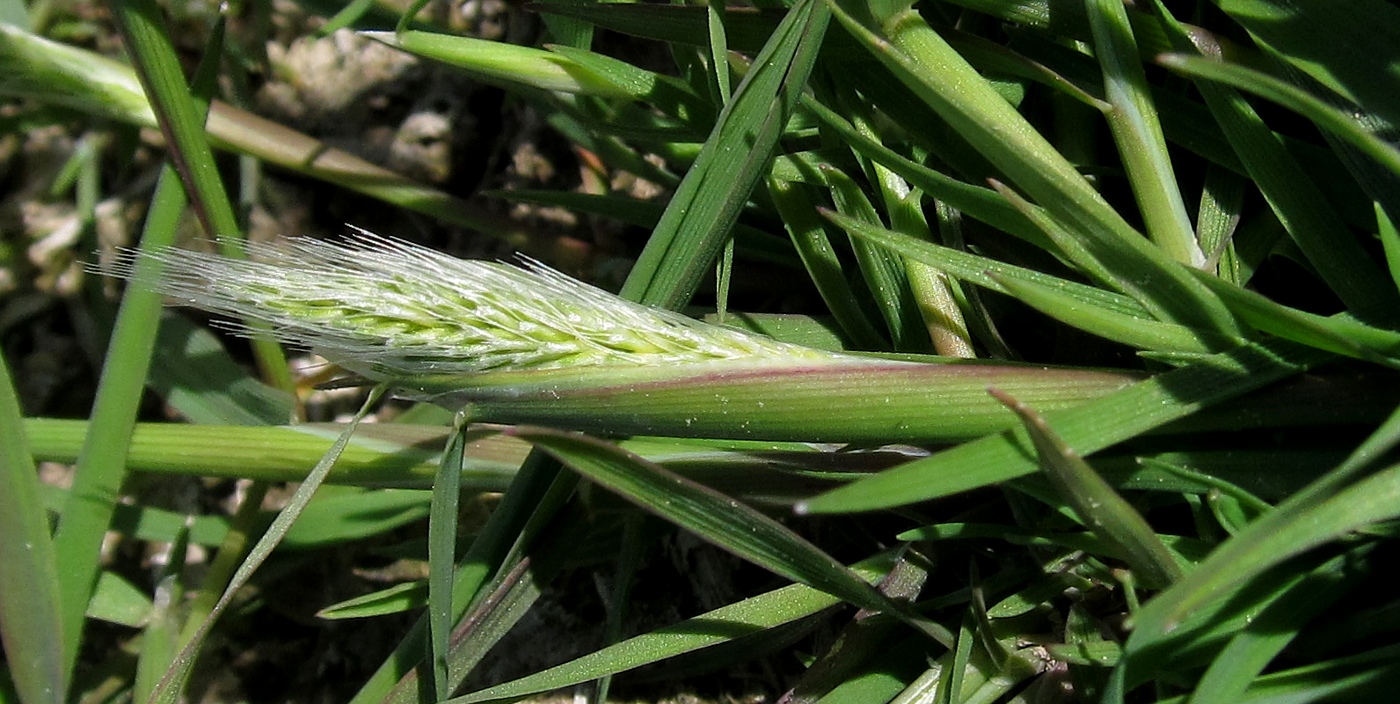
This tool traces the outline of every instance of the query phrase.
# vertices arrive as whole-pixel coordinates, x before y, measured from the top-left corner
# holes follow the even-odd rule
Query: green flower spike
[[[186,304],[249,322],[282,341],[312,349],[338,365],[374,381],[391,383],[404,396],[455,408],[470,405],[475,420],[536,424],[606,433],[849,442],[914,442],[964,439],[1011,427],[1015,417],[984,392],[989,385],[1010,389],[1042,410],[1065,407],[1124,387],[1138,377],[1120,373],[977,364],[931,364],[875,359],[821,351],[706,323],[633,303],[527,260],[525,269],[491,262],[461,260],[397,240],[359,231],[342,244],[295,238],[281,245],[246,245],[248,260],[172,248],[149,254],[163,266],[165,277],[150,286]],[[132,265],[117,273],[131,277]]]

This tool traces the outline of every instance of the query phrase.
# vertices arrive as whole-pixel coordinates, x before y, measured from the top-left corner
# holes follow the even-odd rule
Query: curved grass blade
[[[799,620],[841,603],[840,599],[804,584],[794,584],[714,610],[687,620],[621,642],[544,671],[450,700],[452,704],[468,704],[517,698],[582,683],[709,647],[741,640],[746,637]],[[851,566],[852,571],[867,581],[879,580],[893,564],[893,553],[886,552]]]
[[[178,699],[203,644],[217,619],[231,602],[233,597],[282,540],[309,503],[316,490],[324,480],[349,442],[360,421],[384,394],[384,387],[376,387],[337,440],[309,473],[274,521],[244,558],[219,599],[195,630],[151,694],[148,704],[174,704]]]
[[[807,272],[830,311],[857,349],[872,350],[887,350],[889,345],[860,306],[848,282],[839,259],[806,192],[804,183],[769,179],[769,192]]]
[[[1139,513],[1127,502],[1082,459],[1079,454],[1060,438],[1042,416],[1025,404],[994,388],[990,393],[1017,413],[1020,417],[1036,451],[1045,474],[1066,504],[1072,507],[1079,519],[1104,541],[1118,549],[1148,587],[1163,588],[1180,578],[1182,571],[1168,549]]]
[[[898,617],[945,646],[952,644],[951,634],[938,625],[913,616],[829,555],[773,519],[726,496],[695,483],[609,443],[576,434],[533,428],[517,428],[509,432],[540,447],[574,470],[645,509],[776,574],[813,587],[861,607]]]
[[[1008,280],[1022,281],[1029,285],[1054,290],[1072,298],[1083,306],[1102,309],[1106,312],[1147,321],[1153,320],[1147,310],[1130,297],[1091,286],[914,238],[904,234],[872,226],[862,221],[827,211],[826,217],[852,235],[894,250],[906,257],[928,264],[960,279],[997,292],[1011,294],[1001,283]]]
[[[1213,661],[1192,692],[1187,704],[1224,704],[1241,701],[1249,686],[1278,654],[1298,637],[1303,626],[1325,609],[1346,595],[1365,572],[1351,568],[1359,552],[1369,552],[1368,545],[1323,564],[1272,603],[1235,636]]]
[[[1238,334],[1238,326],[1226,308],[1187,271],[1141,237],[1058,151],[906,3],[866,8],[851,0],[827,0],[835,16],[870,52],[982,154],[1059,221],[1080,235],[1083,251],[1061,252],[1089,269],[1102,268],[1113,273],[1113,284],[1139,301],[1161,319],[1227,334]]]
[[[1267,74],[1241,65],[1229,64],[1198,56],[1174,54],[1159,57],[1157,61],[1160,65],[1190,77],[1213,81],[1255,94],[1298,112],[1318,126],[1345,140],[1395,175],[1400,176],[1400,150],[1365,128],[1350,115],[1301,89]]]
[[[1257,41],[1273,50],[1281,58],[1322,83],[1382,116],[1393,124],[1400,124],[1400,99],[1394,89],[1400,79],[1400,54],[1400,11],[1394,5],[1378,0],[1354,0],[1340,4],[1317,0],[1292,0],[1284,4],[1266,0],[1217,0],[1216,5],[1244,27]]]
[[[4,645],[6,672],[20,700],[26,704],[58,704],[66,701],[69,676],[64,644],[63,613],[60,602],[61,592],[54,547],[40,494],[38,474],[28,447],[21,411],[4,357],[0,354],[0,566],[0,641]]]
[[[1196,85],[1240,160],[1291,237],[1325,282],[1359,319],[1392,326],[1400,319],[1400,298],[1337,212],[1319,190],[1307,171],[1283,146],[1253,108],[1233,89],[1208,81],[1197,81]],[[1158,0],[1154,0],[1163,24],[1177,51],[1194,55],[1219,52],[1219,47],[1197,47],[1181,25],[1175,21]]]

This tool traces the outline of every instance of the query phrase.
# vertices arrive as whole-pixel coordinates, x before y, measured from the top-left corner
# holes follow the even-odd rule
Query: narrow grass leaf
[[[1041,415],[1009,395],[993,389],[991,393],[1020,416],[1047,476],[1062,498],[1094,533],[1120,550],[1129,564],[1140,576],[1144,584],[1150,587],[1162,588],[1172,583],[1183,574],[1171,553],[1145,519],[1085,462],[1079,454],[1061,439]]]
[[[450,696],[449,677],[447,660],[448,646],[456,612],[453,607],[453,585],[455,570],[461,480],[467,441],[467,416],[465,410],[457,416],[441,460],[440,468],[434,481],[428,531],[430,661],[432,665],[435,698],[440,701]]]
[[[21,700],[27,704],[56,704],[67,701],[68,669],[63,637],[70,633],[62,626],[64,615],[60,602],[61,591],[54,546],[49,533],[49,523],[40,494],[38,473],[28,447],[22,415],[7,363],[0,355],[0,566],[0,641],[4,647],[7,674]],[[82,620],[82,612],[73,616]]]
[[[1352,116],[1302,89],[1262,72],[1243,66],[1197,56],[1174,54],[1159,57],[1157,61],[1160,65],[1190,77],[1218,82],[1265,98],[1297,112],[1319,127],[1341,138],[1390,171],[1392,175],[1400,176],[1400,150],[1364,127]]]
[[[989,188],[969,184],[924,166],[903,156],[861,132],[843,116],[808,96],[803,99],[802,106],[834,132],[854,150],[872,161],[888,168],[928,194],[971,217],[1047,250],[1055,249],[1039,229],[1018,210]]]
[[[1357,558],[1355,550],[1334,558],[1311,572],[1303,581],[1292,587],[1264,610],[1231,640],[1214,660],[1194,688],[1187,704],[1229,704],[1242,700],[1245,692],[1270,662],[1286,647],[1297,639],[1302,628],[1321,612],[1347,595],[1364,574],[1362,570],[1350,569]]]
[[[1400,9],[1381,0],[1356,0],[1341,4],[1317,0],[1295,0],[1282,4],[1265,0],[1218,0],[1214,3],[1243,26],[1259,42],[1277,53],[1279,57],[1355,102],[1381,115],[1392,124],[1400,124],[1400,99],[1393,90],[1400,78],[1400,54]]]
[[[271,554],[303,511],[349,442],[359,423],[383,395],[384,389],[377,386],[337,440],[305,478],[277,517],[244,558],[219,599],[176,657],[148,700],[148,704],[172,704],[178,700],[203,644],[217,619],[231,602],[233,597],[247,582],[255,571]]]
[[[329,620],[337,620],[373,617],[401,613],[422,608],[428,603],[428,584],[424,581],[414,581],[400,584],[324,607],[316,613],[317,618]]]
[[[1210,332],[1195,330],[1176,324],[1141,318],[1087,305],[1081,300],[1057,288],[1012,278],[998,276],[989,272],[989,276],[1000,283],[1001,287],[1022,302],[1062,322],[1095,335],[1143,350],[1195,353],[1207,353],[1233,347],[1244,340],[1228,340]]]
[[[1400,290],[1400,230],[1378,202],[1375,207],[1379,235],[1385,255],[1392,283]]]
[[[997,292],[1010,294],[1010,290],[1001,285],[1003,281],[1016,280],[1039,288],[1055,290],[1087,308],[1098,308],[1109,314],[1115,314],[1147,321],[1153,320],[1147,310],[1130,297],[1124,295],[929,242],[922,241],[904,234],[872,226],[867,223],[835,213],[825,213],[829,219],[852,235],[894,250],[909,258],[928,264],[960,279]]]
[[[135,680],[132,689],[133,701],[147,702],[178,651],[185,591],[183,576],[190,532],[187,525],[168,547],[168,557],[157,576],[154,600],[148,601],[146,611],[148,619],[144,620]]]
[[[769,192],[775,207],[783,217],[785,226],[808,274],[831,313],[857,349],[872,350],[888,350],[889,344],[860,306],[848,282],[840,260],[827,235],[803,183],[770,179],[768,183]]]
[[[1331,358],[1330,354],[1280,343],[1252,343],[1133,385],[1100,399],[1068,409],[1045,413],[1046,420],[1058,429],[1061,438],[1084,455],[1090,454],[1178,419],[1186,418],[1209,406],[1284,379]],[[798,513],[846,513],[900,506],[952,494],[1030,474],[1037,470],[1033,446],[1023,430],[992,435],[857,481],[797,505]]]
[[[689,299],[729,237],[730,229],[751,192],[764,176],[778,140],[802,92],[826,30],[829,14],[819,0],[799,0],[784,18],[723,111],[693,166],[687,173],[643,251],[622,292],[622,297],[673,309]]]
[[[1143,67],[1139,58],[1139,50],[1124,4],[1118,0],[1086,0],[1085,5],[1094,40],[1095,55],[1103,69],[1105,98],[1110,106],[1106,116],[1145,224],[1149,238],[1176,261],[1200,269],[1206,262],[1190,223]]]
[[[1400,333],[1360,323],[1349,315],[1326,317],[1293,309],[1277,303],[1257,293],[1202,273],[1201,279],[1232,307],[1241,320],[1258,330],[1303,344],[1392,367],[1400,363]]]
[[[64,641],[67,660],[74,663],[83,627],[83,615],[97,573],[98,553],[126,474],[125,456],[153,349],[161,306],[159,294],[132,286],[126,292],[115,323],[92,414],[91,426],[79,456],[69,504],[55,534],[55,549],[59,561],[64,612]],[[142,236],[143,246],[156,247],[172,243],[185,201],[173,168],[163,168]],[[141,264],[139,274],[145,280],[159,276],[160,266],[154,262]]]
[[[1113,285],[1135,297],[1162,319],[1229,334],[1237,334],[1237,324],[1226,309],[1183,268],[1147,242],[1098,194],[1079,172],[912,9],[904,3],[870,8],[860,7],[852,0],[827,0],[836,18],[882,63],[961,135],[1058,221],[1081,235],[1078,239],[1095,264],[1112,272]],[[1074,259],[1075,252],[1063,253]]]
[[[851,243],[864,280],[888,329],[896,351],[917,351],[928,348],[915,343],[921,339],[926,339],[919,323],[921,321],[904,266],[897,253],[874,246],[861,239],[853,239]],[[880,225],[880,217],[866,195],[850,176],[831,166],[823,168],[832,193],[832,199],[840,213],[873,225]]]
[[[635,97],[616,85],[562,56],[546,50],[471,37],[416,30],[398,32],[376,31],[361,31],[361,35],[395,48],[454,66],[488,82],[516,87],[623,98]]]
[[[687,480],[614,445],[580,435],[524,427],[510,432],[541,447],[581,474],[655,514],[778,575],[812,586],[863,608],[906,618],[901,607],[873,588],[845,566],[775,520],[724,495]],[[924,631],[947,646],[952,639],[936,624],[927,623]]]
[[[1400,299],[1334,208],[1322,194],[1305,168],[1286,150],[1252,107],[1233,89],[1208,81],[1196,81],[1196,85],[1237,155],[1292,239],[1327,284],[1359,319],[1393,326],[1400,318]],[[1219,47],[1198,48],[1182,26],[1173,19],[1159,1],[1155,3],[1174,46],[1178,52],[1197,55],[1207,51],[1219,52]]]
[[[1400,442],[1400,412],[1395,413],[1339,467],[1278,505],[1272,512],[1250,525],[1248,529],[1228,541],[1169,590],[1159,594],[1134,617],[1135,629],[1126,646],[1129,653],[1142,651],[1168,635],[1191,611],[1221,595],[1229,586],[1247,580],[1290,558],[1357,529],[1400,515],[1400,465],[1391,465],[1359,480],[1351,480],[1374,463],[1377,457]]]

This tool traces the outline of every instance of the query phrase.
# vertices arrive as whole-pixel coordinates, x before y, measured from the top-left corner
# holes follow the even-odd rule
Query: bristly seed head
[[[163,278],[148,285],[191,306],[268,326],[267,332],[236,328],[243,334],[266,334],[288,343],[311,348],[337,364],[375,380],[390,380],[421,375],[566,368],[599,365],[651,366],[723,360],[770,361],[831,358],[827,353],[709,324],[631,302],[568,277],[532,260],[523,269],[495,262],[461,260],[398,240],[360,230],[341,244],[297,237],[279,245],[246,244],[247,260],[173,248],[146,254],[164,266]],[[130,278],[135,264],[129,261],[117,274]]]

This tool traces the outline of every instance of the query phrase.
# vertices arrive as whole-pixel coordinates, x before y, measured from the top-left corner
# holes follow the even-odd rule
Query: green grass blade
[[[719,493],[685,479],[616,446],[586,436],[535,428],[512,429],[511,433],[533,442],[574,470],[645,509],[776,574],[812,586],[858,606],[902,618],[945,646],[952,643],[951,634],[936,624],[911,617],[898,605],[859,577],[855,573],[788,528],[760,512]]]
[[[1142,65],[1136,40],[1124,4],[1116,0],[1086,0],[1086,9],[1093,33],[1096,56],[1103,67],[1105,97],[1110,106],[1107,118],[1151,240],[1174,260],[1199,269],[1206,261],[1191,226]]]
[[[687,302],[725,244],[732,226],[754,187],[764,176],[778,140],[804,86],[824,36],[829,14],[818,0],[798,0],[756,60],[724,110],[695,163],[687,173],[643,251],[622,292],[623,297],[670,309]]]
[[[1192,692],[1189,704],[1227,704],[1240,701],[1248,687],[1279,652],[1298,637],[1303,626],[1322,611],[1346,595],[1359,579],[1362,571],[1347,569],[1356,559],[1356,550],[1332,559],[1312,572],[1301,582],[1293,586],[1234,637],[1213,661]]]
[[[1235,346],[1244,340],[1226,340],[1207,332],[1189,329],[1184,326],[1153,320],[1144,320],[1138,317],[1100,308],[1085,306],[1081,300],[1063,292],[1058,288],[990,274],[1006,290],[1022,302],[1060,321],[1090,333],[1143,350],[1194,353],[1207,353]]]
[[[1047,476],[1065,502],[1094,533],[1119,550],[1147,586],[1160,588],[1169,585],[1181,576],[1182,572],[1171,553],[1141,515],[1086,463],[1074,449],[1064,442],[1041,416],[1028,406],[999,391],[993,390],[993,394],[1019,415]]]
[[[233,596],[245,585],[255,571],[271,554],[306,507],[348,444],[359,423],[383,395],[384,389],[377,386],[337,440],[309,473],[274,521],[242,560],[223,593],[191,635],[156,687],[147,704],[172,704],[178,700],[201,649],[215,622],[232,601]]]
[[[253,376],[229,354],[219,339],[208,330],[175,313],[167,312],[161,319],[157,333],[152,365],[148,373],[147,385],[191,423],[221,425],[279,425],[289,423],[295,411],[295,399],[290,394],[267,385]]]
[[[1400,441],[1400,411],[1394,414],[1338,468],[1278,505],[1275,510],[1249,526],[1245,531],[1224,544],[1171,589],[1158,595],[1135,617],[1135,629],[1126,646],[1129,653],[1153,646],[1194,609],[1215,597],[1231,585],[1250,578],[1291,557],[1366,525],[1392,518],[1400,511],[1400,465],[1391,465],[1363,479],[1346,484]]]
[[[1326,317],[1292,309],[1277,303],[1257,293],[1202,274],[1202,281],[1215,290],[1245,322],[1258,330],[1300,343],[1392,367],[1397,367],[1397,356],[1400,352],[1400,333],[1367,325],[1345,315]]]
[[[1400,175],[1400,150],[1365,128],[1350,115],[1301,89],[1267,74],[1246,67],[1188,55],[1167,55],[1158,58],[1158,63],[1179,73],[1195,78],[1213,81],[1258,95],[1295,111],[1354,146],[1364,154],[1385,167],[1393,175]]]
[[[1357,317],[1389,326],[1400,320],[1400,299],[1333,207],[1322,195],[1306,170],[1282,146],[1257,113],[1235,90],[1206,81],[1195,83],[1230,143],[1275,214],[1320,276]],[[1183,28],[1162,8],[1160,13],[1177,50],[1185,53],[1200,54]]]
[[[1201,409],[1293,375],[1332,357],[1328,354],[1289,345],[1252,343],[1144,381],[1095,401],[1045,415],[1068,444],[1084,456],[1168,423],[1191,415]],[[824,494],[796,506],[799,513],[845,513],[905,505],[1027,475],[1035,472],[1034,450],[1028,437],[1020,431],[996,434],[946,450],[927,459],[916,460]]]
[[[455,419],[453,431],[449,437],[434,484],[428,530],[430,659],[436,700],[443,700],[450,696],[448,665],[448,647],[456,613],[453,607],[453,585],[455,570],[461,480],[467,441],[467,416],[465,411]]]
[[[841,603],[836,597],[806,585],[795,584],[735,603],[624,641],[547,670],[454,699],[451,704],[467,704],[510,699],[554,690],[625,671],[709,647],[738,640],[809,616]],[[851,570],[868,582],[882,578],[893,564],[891,553],[882,553],[853,566]]]
[[[848,282],[839,259],[802,183],[769,179],[769,192],[808,274],[829,309],[857,350],[887,350],[889,345],[860,306]]]
[[[28,445],[17,398],[6,361],[0,356],[0,566],[0,640],[4,647],[7,674],[23,704],[56,704],[67,701],[68,668],[63,639],[69,631],[62,626],[61,593],[54,547],[50,537],[48,520],[40,496],[40,482]],[[75,614],[81,623],[84,614]]]
[[[1146,309],[1129,297],[1073,281],[929,242],[921,241],[907,235],[872,226],[859,220],[834,213],[827,213],[827,217],[852,235],[897,251],[904,256],[930,265],[950,275],[996,292],[1010,294],[1010,290],[1003,286],[1003,282],[1013,280],[1040,288],[1051,289],[1071,298],[1082,306],[1146,321],[1151,319]]]
[[[1063,253],[1073,259],[1077,253],[1082,263],[1112,271],[1114,285],[1133,296],[1162,319],[1218,332],[1238,334],[1237,325],[1228,311],[1183,268],[1141,237],[1047,141],[911,8],[902,3],[891,7],[865,8],[854,0],[829,0],[834,16],[890,70],[983,155],[1060,222],[1080,235],[1084,251]],[[881,16],[869,15],[876,8]],[[1093,261],[1083,261],[1086,253]]]
[[[888,168],[928,194],[971,217],[1045,249],[1054,249],[1042,232],[1020,212],[992,189],[968,184],[914,162],[865,135],[841,115],[809,97],[804,99],[803,107],[808,110],[855,150],[867,158]]]
[[[1323,0],[1294,0],[1283,4],[1266,0],[1217,0],[1216,4],[1253,35],[1255,40],[1270,48],[1284,60],[1326,85],[1380,115],[1393,124],[1400,124],[1400,97],[1394,89],[1400,79],[1400,57],[1396,54],[1400,43],[1400,9],[1380,0],[1355,0],[1344,3],[1334,3]]]
[[[134,286],[127,289],[119,311],[92,414],[92,423],[79,456],[71,497],[55,536],[55,548],[62,577],[60,593],[63,599],[65,652],[69,663],[75,662],[89,596],[97,575],[99,550],[125,477],[125,456],[152,353],[161,309],[161,297],[151,290]],[[185,199],[172,168],[166,167],[162,172],[142,237],[143,247],[156,247],[172,244]],[[139,275],[146,281],[158,277],[161,269],[156,262],[141,262]]]
[[[864,280],[888,329],[896,351],[921,351],[927,349],[927,339],[920,326],[921,321],[904,266],[898,254],[872,245],[861,239],[853,239],[851,243]],[[842,214],[873,225],[880,224],[880,216],[859,186],[847,175],[834,167],[826,167],[824,172],[831,189],[833,202]]]
[[[205,116],[210,102],[207,96],[197,99],[191,93],[172,42],[165,31],[161,7],[153,0],[123,0],[115,4],[116,17],[134,66],[156,115],[158,125],[169,147],[169,157],[179,175],[206,236],[229,238],[242,232],[218,169],[205,129]],[[294,386],[284,354],[279,346],[269,340],[258,340],[252,345],[261,373],[277,387],[290,392]],[[216,57],[222,52],[216,45],[209,54]],[[225,254],[236,254],[231,246],[225,245]],[[206,62],[206,71],[212,71],[217,65]]]

